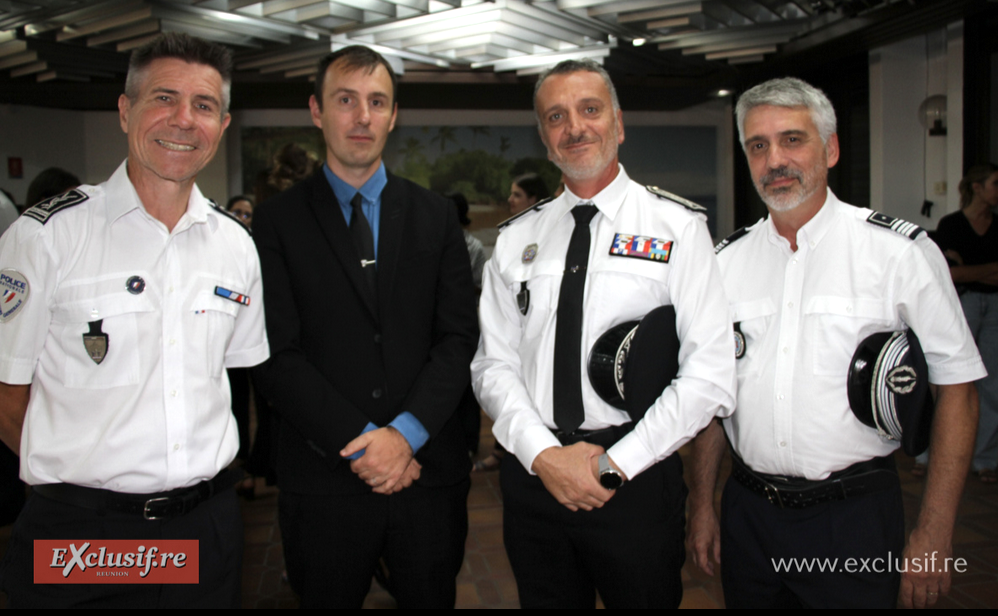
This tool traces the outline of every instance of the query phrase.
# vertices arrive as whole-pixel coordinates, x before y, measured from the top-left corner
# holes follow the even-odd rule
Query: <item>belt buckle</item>
[[[170,499],[167,497],[160,497],[158,498],[150,499],[145,502],[143,510],[143,515],[144,519],[149,520],[157,520],[166,518],[168,516],[154,516],[150,514],[150,508],[151,504],[161,501],[167,501]]]
[[[785,508],[785,506],[780,495],[779,491],[776,487],[766,483],[765,488],[765,492],[769,502],[781,508]]]

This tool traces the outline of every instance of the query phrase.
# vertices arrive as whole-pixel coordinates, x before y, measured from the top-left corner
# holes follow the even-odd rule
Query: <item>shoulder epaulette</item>
[[[210,207],[220,214],[236,223],[252,237],[252,231],[237,218],[229,212],[217,204],[214,200],[208,199]]]
[[[23,215],[39,221],[44,225],[52,215],[60,211],[79,204],[89,199],[89,196],[85,193],[76,188],[38,203],[25,211]]]
[[[913,240],[926,230],[916,224],[875,211],[873,211],[866,219],[870,224],[890,229]]]
[[[742,227],[728,236],[715,246],[715,254],[717,254],[728,246],[749,233],[749,227]]]
[[[694,212],[699,213],[706,214],[708,209],[694,202],[688,200],[680,196],[655,186],[648,185],[646,189],[660,198],[670,200],[675,202]]]
[[[553,200],[556,197],[550,197],[539,201],[525,210],[505,220],[497,225],[497,227],[500,231],[518,219],[531,212],[540,211],[544,205]]]

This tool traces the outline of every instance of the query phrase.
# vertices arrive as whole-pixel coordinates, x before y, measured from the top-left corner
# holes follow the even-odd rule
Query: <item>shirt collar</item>
[[[384,164],[382,161],[374,174],[363,184],[359,190],[364,200],[370,203],[378,203],[381,193],[387,184],[387,177]],[[322,168],[329,183],[337,199],[343,207],[349,207],[352,199],[358,190],[340,178],[329,168],[328,164],[323,164]]]
[[[819,211],[797,232],[797,243],[798,247],[806,245],[814,249],[827,234],[834,224],[837,212],[843,205],[829,188],[826,188],[826,199]],[[774,224],[771,215],[766,218],[766,227],[771,241],[785,245],[786,241],[779,233]]]
[[[614,219],[621,206],[626,195],[630,180],[622,165],[618,163],[618,173],[612,182],[601,191],[589,199],[585,199],[576,195],[566,186],[564,192],[567,198],[566,202],[568,207],[565,213],[569,212],[573,207],[581,202],[591,202],[596,205],[599,211],[610,220]]]
[[[143,215],[152,218],[145,209],[137,193],[128,176],[126,159],[116,170],[109,179],[105,186],[108,221],[112,224],[125,215],[137,209],[142,211]],[[208,217],[210,206],[195,183],[192,188],[186,211],[174,231],[181,230],[192,224],[205,222],[211,220],[212,231],[217,227],[217,221]]]

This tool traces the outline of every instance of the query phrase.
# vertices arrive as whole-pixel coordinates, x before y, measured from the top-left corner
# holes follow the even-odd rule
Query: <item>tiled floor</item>
[[[502,510],[497,473],[474,474],[468,503],[470,526],[464,566],[458,578],[457,608],[512,608],[518,606],[516,586],[502,545]],[[950,596],[940,600],[937,607],[960,608],[998,608],[998,486],[982,484],[970,476],[962,499],[954,543],[954,556],[968,559],[968,567],[965,573],[955,575]],[[283,559],[276,512],[277,490],[272,488],[258,488],[256,500],[243,502],[243,513],[246,530],[246,548],[243,581],[243,606],[247,608],[296,607],[297,599],[286,583],[282,583]],[[684,589],[683,608],[715,608],[724,606],[718,578],[709,578],[694,567],[688,557],[683,573]],[[898,453],[909,530],[916,517],[924,482],[908,473],[913,461]],[[393,608],[394,600],[373,582],[364,607],[377,608]],[[484,420],[481,452],[488,452],[492,444],[488,421]],[[10,529],[9,525],[0,529],[0,553],[4,552]],[[722,480],[728,475],[727,459],[722,470]],[[6,604],[0,594],[0,607]]]

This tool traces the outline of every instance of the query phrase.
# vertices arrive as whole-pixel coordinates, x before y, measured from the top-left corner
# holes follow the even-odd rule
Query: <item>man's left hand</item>
[[[934,606],[939,598],[948,594],[951,583],[951,573],[949,569],[952,565],[952,546],[949,541],[939,541],[933,538],[930,532],[917,528],[912,533],[904,552],[905,571],[902,575],[900,594],[903,605],[907,608],[922,608]]]
[[[394,428],[389,426],[370,431],[352,440],[344,449],[339,452],[342,457],[347,457],[361,450],[367,450],[360,458],[350,461],[351,470],[370,486],[380,493],[391,493],[396,484],[403,476],[413,456],[412,449],[404,437]]]

